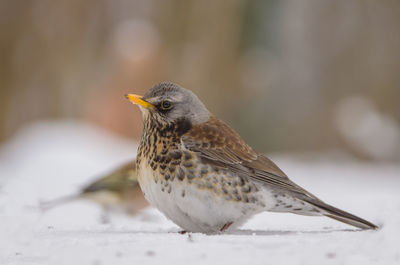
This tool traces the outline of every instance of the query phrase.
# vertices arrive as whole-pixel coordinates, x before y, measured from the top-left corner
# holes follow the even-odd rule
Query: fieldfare
[[[155,85],[143,97],[133,94],[125,95],[129,100],[139,106],[143,116],[144,128],[138,151],[137,160],[138,181],[146,199],[172,221],[188,232],[217,233],[239,226],[255,214],[265,211],[278,212],[288,212],[303,215],[326,216],[362,229],[377,229],[375,225],[363,219],[327,204],[289,179],[281,169],[265,156],[252,148],[228,125],[211,114],[194,93],[173,83],[166,82]]]

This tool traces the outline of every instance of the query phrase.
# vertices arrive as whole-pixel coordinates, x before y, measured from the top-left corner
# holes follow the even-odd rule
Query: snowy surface
[[[28,127],[0,148],[0,264],[175,264],[388,264],[400,264],[400,165],[367,164],[347,159],[334,159],[330,156],[321,156],[317,159],[296,159],[290,156],[274,156],[273,160],[296,182],[327,202],[382,226],[379,231],[361,231],[327,218],[298,216],[290,214],[263,213],[253,218],[239,230],[229,234],[209,236],[201,234],[178,235],[179,228],[153,209],[148,209],[135,217],[113,216],[111,224],[100,224],[99,219],[101,211],[97,205],[84,201],[67,204],[44,214],[37,210],[38,201],[72,193],[101,174],[126,161],[135,157],[136,144],[120,139],[87,125],[74,122],[37,123]]]

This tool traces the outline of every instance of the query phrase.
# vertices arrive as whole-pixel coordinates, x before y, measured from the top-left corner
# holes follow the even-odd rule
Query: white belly
[[[152,170],[142,162],[139,171],[139,183],[146,198],[152,206],[157,208],[171,220],[185,230],[191,232],[216,233],[220,231],[223,226],[229,223],[233,223],[230,227],[231,229],[240,225],[253,215],[271,207],[271,205],[239,202],[237,201],[229,201],[208,190],[200,189],[194,185],[189,184],[186,180],[181,181],[176,178],[172,181],[168,181],[168,185],[159,177],[157,183],[154,179]],[[260,192],[261,200],[266,201],[272,201],[272,195],[267,192]]]

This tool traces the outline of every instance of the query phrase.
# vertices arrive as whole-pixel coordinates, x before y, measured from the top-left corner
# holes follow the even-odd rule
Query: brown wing
[[[265,183],[279,189],[284,189],[314,198],[314,196],[306,191],[302,188],[291,181],[280,168],[273,163],[270,159],[252,149],[234,130],[225,123],[212,116],[208,122],[197,125],[190,129],[182,138],[185,145],[188,149],[199,153],[204,159],[223,167],[227,167],[231,170],[255,180]]]

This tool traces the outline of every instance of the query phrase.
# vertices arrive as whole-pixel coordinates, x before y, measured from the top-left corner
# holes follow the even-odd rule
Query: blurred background
[[[327,245],[317,238],[318,233],[302,231],[323,231],[321,235],[343,228],[340,223],[322,218],[314,218],[263,213],[245,225],[244,229],[267,231],[266,237],[290,235],[290,244],[277,244],[272,250],[272,257],[298,249],[299,242],[316,241],[326,262],[364,259],[366,263],[380,259],[382,264],[397,264],[400,256],[397,246],[400,223],[400,29],[400,0],[94,0],[0,0],[0,221],[0,264],[59,264],[61,259],[66,264],[129,264],[151,260],[186,264],[189,259],[227,261],[220,254],[236,248],[238,240],[255,240],[254,234],[220,241],[228,247],[219,247],[212,238],[193,237],[212,247],[206,258],[204,245],[196,245],[197,254],[193,255],[193,244],[171,238],[171,247],[185,250],[178,253],[165,248],[164,237],[179,229],[154,209],[145,209],[133,218],[113,213],[130,213],[126,206],[137,209],[144,206],[133,171],[138,141],[142,130],[140,110],[125,99],[125,93],[143,94],[159,81],[172,81],[195,92],[213,113],[231,125],[251,145],[275,161],[292,180],[322,199],[384,227],[367,240],[373,234],[360,234],[354,246],[343,252],[343,233]],[[88,198],[43,212],[46,205],[57,205],[71,198]],[[301,251],[294,258],[309,264],[310,251]],[[253,248],[252,256],[263,258],[265,244],[263,238],[261,247]],[[119,168],[127,163],[132,169],[122,173]],[[363,242],[380,242],[381,249],[374,246]],[[314,253],[316,248],[305,244]],[[93,202],[103,207],[93,207]]]
[[[262,152],[287,152],[296,153],[341,150],[365,161],[399,162],[400,155],[400,2],[395,0],[376,1],[338,0],[260,1],[231,0],[227,1],[147,0],[111,0],[25,1],[0,0],[0,144],[8,141],[26,126],[39,121],[80,120],[130,140],[138,140],[142,128],[140,112],[122,97],[127,92],[142,94],[159,81],[172,81],[192,90],[201,98],[212,112],[230,124],[252,145]]]

